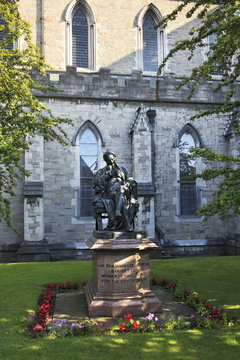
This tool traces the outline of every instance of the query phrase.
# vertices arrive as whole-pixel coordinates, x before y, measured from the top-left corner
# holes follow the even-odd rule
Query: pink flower
[[[154,314],[148,313],[150,314],[146,317],[145,318],[145,319],[150,321],[150,319],[151,321],[154,316]]]
[[[33,331],[39,331],[39,332],[44,330],[42,325],[41,324],[37,324],[33,329]]]

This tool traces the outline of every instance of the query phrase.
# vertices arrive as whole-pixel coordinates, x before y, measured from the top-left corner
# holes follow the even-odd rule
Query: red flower
[[[82,283],[82,287],[84,287],[88,282],[88,280],[87,280]]]
[[[136,330],[138,327],[138,323],[136,322],[134,322],[132,328],[132,330]]]
[[[125,315],[124,318],[125,321],[128,321],[132,319],[132,314],[127,314],[129,315]]]
[[[120,330],[123,334],[124,332],[124,323],[121,323],[120,326]]]

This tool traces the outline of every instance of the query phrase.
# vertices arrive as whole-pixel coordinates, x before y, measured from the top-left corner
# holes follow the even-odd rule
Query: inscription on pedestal
[[[109,258],[105,256],[99,259],[99,257],[95,268],[96,270],[97,278],[98,290],[102,290],[110,292],[115,291],[123,292],[136,291],[142,288],[149,288],[149,262],[145,259],[143,253],[140,257],[138,254],[130,256],[124,258],[117,256]]]
[[[146,273],[144,277],[144,272],[139,276],[134,267],[134,264],[119,265],[117,264],[98,264],[98,269],[100,270],[104,270],[104,273],[101,273],[101,282],[106,282],[127,283],[139,281],[147,280]],[[142,269],[148,265],[147,263],[139,263],[139,265]]]

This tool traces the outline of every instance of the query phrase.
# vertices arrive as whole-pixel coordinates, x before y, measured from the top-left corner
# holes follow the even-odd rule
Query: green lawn
[[[220,359],[229,360],[234,359],[239,360],[240,356],[240,257],[207,257],[203,258],[176,259],[170,260],[151,260],[151,275],[161,279],[165,276],[170,280],[177,280],[184,288],[197,290],[202,298],[209,300],[213,305],[220,306],[227,310],[231,317],[238,319],[238,325],[220,330],[186,330],[156,334],[131,334],[108,336],[92,336],[75,338],[55,339],[44,338],[30,339],[23,330],[26,325],[26,320],[29,312],[36,309],[36,302],[42,285],[51,282],[76,281],[80,283],[91,277],[91,262],[22,263],[16,264],[0,264],[0,358],[5,360],[12,359],[64,359],[68,360],[83,359],[158,359],[169,360],[180,359],[193,360]]]

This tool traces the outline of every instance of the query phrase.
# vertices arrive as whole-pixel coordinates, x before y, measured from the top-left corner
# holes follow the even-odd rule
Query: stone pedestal
[[[47,244],[44,240],[40,241],[24,241],[21,243],[17,253],[19,262],[30,262],[41,261],[45,262],[50,261],[50,253]]]
[[[152,312],[159,312],[161,309],[161,302],[150,289],[149,251],[157,247],[155,244],[148,239],[143,234],[135,232],[131,233],[104,231],[100,232],[95,231],[93,237],[88,241],[88,245],[91,249],[93,254],[93,279],[84,287],[88,305],[89,317],[104,316],[122,316],[130,313],[134,315],[143,315]]]

